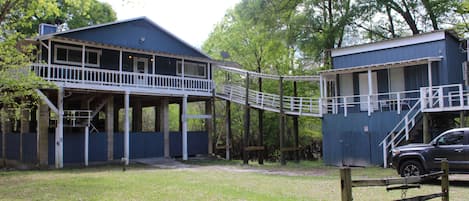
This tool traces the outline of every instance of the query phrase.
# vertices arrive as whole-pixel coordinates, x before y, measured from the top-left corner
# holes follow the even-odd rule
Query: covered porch
[[[394,62],[328,70],[320,72],[321,78],[321,93],[323,110],[323,114],[342,114],[346,116],[351,113],[367,112],[369,116],[374,112],[395,112],[399,114],[403,111],[411,109],[420,98],[420,88],[423,87],[439,86],[439,70],[442,57],[426,57],[423,58]]]

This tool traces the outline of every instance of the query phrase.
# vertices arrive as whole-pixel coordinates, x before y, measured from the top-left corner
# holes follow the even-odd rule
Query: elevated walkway
[[[307,97],[287,96],[276,94],[263,92],[250,89],[246,90],[246,87],[239,83],[229,79],[223,84],[216,85],[216,97],[225,100],[239,104],[244,105],[246,104],[246,97],[249,107],[277,113],[283,112],[288,115],[297,116],[322,117],[321,103],[320,98]],[[241,78],[241,83],[245,83],[245,79],[258,78],[274,80],[278,80],[279,82],[288,81],[319,81],[319,76],[283,76],[259,73],[226,66],[217,66],[222,73],[233,74],[237,75]]]

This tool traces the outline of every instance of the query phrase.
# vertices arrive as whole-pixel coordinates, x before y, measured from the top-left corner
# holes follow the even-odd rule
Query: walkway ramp
[[[248,98],[249,107],[279,113],[281,112],[281,100],[283,104],[282,110],[285,114],[295,116],[322,117],[320,106],[320,99],[318,98],[309,97],[281,96],[277,94],[263,92],[250,89],[248,91],[248,97],[246,97],[246,87],[239,83],[245,83],[245,79],[258,78],[283,81],[319,81],[319,76],[283,76],[254,72],[232,67],[218,65],[217,69],[224,73],[237,75],[243,79],[241,82],[234,82],[229,79],[225,80],[224,84],[216,84],[216,97],[232,102],[244,105],[246,104],[246,98]]]

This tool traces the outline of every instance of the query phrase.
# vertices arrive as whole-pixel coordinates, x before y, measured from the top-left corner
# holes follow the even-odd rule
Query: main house
[[[439,133],[455,126],[464,126],[465,111],[469,110],[469,100],[467,91],[468,79],[466,41],[459,38],[451,31],[442,30],[413,36],[342,48],[332,50],[332,69],[321,72],[323,116],[323,130],[324,160],[326,164],[359,166],[374,165],[388,165],[391,149],[395,146],[411,142],[428,142]]]
[[[18,160],[37,163],[44,166],[55,164],[59,168],[66,164],[88,164],[88,162],[122,160],[127,164],[131,158],[176,157],[182,156],[184,160],[189,156],[211,152],[208,132],[210,125],[213,82],[212,77],[212,60],[206,55],[187,44],[148,19],[143,17],[60,32],[56,32],[56,27],[43,25],[38,36],[34,40],[38,47],[38,57],[31,67],[36,75],[55,84],[57,88],[36,90],[43,100],[36,111],[27,111],[23,116],[20,134],[14,132],[7,134],[1,150],[9,160]],[[202,131],[188,131],[187,123],[189,119],[205,119],[206,129]],[[206,114],[188,114],[187,109],[190,102],[205,102]],[[179,119],[169,119],[169,104],[176,104],[180,106]],[[179,121],[179,130],[169,131],[169,121]],[[142,119],[142,108],[149,108],[151,115]]]

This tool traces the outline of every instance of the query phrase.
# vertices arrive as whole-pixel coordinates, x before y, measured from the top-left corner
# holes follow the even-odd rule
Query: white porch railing
[[[419,100],[420,94],[418,90],[412,90],[410,91],[393,92],[385,93],[381,93],[369,95],[338,96],[334,97],[328,97],[323,99],[323,109],[324,113],[329,113],[336,114],[343,113],[346,117],[352,110],[359,111],[396,111],[399,115],[402,110],[409,110],[415,102]]]
[[[51,65],[50,67],[46,64],[32,64],[31,68],[35,72],[37,76],[44,78],[44,80],[68,83],[99,85],[125,87],[148,88],[154,88],[174,90],[179,90],[211,93],[214,85],[212,80],[191,78],[175,76],[159,75],[128,72],[122,72],[110,70],[87,68],[59,65]]]
[[[301,97],[283,96],[283,111],[287,114],[294,115],[309,116],[320,117],[321,115],[319,111],[319,99],[310,97]],[[269,111],[275,112],[279,112],[280,106],[280,96],[276,94],[261,92],[253,90],[249,90],[249,105],[252,107]],[[217,94],[218,97],[241,104],[245,104],[245,99],[246,95],[245,88],[240,86],[230,85],[223,85],[218,87]]]
[[[422,103],[421,107],[422,111],[427,112],[455,111],[462,110],[469,110],[469,92],[465,90],[462,84],[453,84],[449,85],[426,87],[422,87],[421,90]]]

